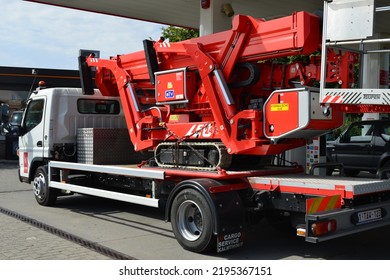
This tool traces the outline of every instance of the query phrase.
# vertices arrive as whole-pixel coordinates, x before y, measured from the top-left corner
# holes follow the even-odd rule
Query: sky
[[[100,50],[100,57],[108,58],[113,55],[129,53],[143,49],[142,40],[150,38],[159,39],[164,25],[88,12],[28,2],[20,0],[0,0],[0,66],[4,66],[36,68],[65,69],[78,70],[77,58],[80,49],[87,49]]]

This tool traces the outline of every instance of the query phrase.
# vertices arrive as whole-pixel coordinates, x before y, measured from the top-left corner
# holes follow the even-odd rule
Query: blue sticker
[[[168,98],[174,98],[174,90],[166,90],[165,93],[165,97]]]

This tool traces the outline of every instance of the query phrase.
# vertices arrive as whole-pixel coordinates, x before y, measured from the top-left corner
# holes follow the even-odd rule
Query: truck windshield
[[[28,105],[27,109],[25,116],[24,123],[23,128],[24,126],[24,132],[26,133],[30,131],[40,123],[43,115],[44,101],[43,99],[32,100]]]

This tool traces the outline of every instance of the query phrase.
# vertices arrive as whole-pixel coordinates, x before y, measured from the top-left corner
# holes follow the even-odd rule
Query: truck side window
[[[34,100],[29,103],[26,112],[23,125],[24,129],[24,133],[26,133],[30,131],[40,123],[43,115],[44,101],[43,99],[37,99],[39,100]]]
[[[79,99],[77,103],[78,111],[81,114],[119,114],[120,112],[120,106],[118,101],[116,100],[107,100],[87,99]]]

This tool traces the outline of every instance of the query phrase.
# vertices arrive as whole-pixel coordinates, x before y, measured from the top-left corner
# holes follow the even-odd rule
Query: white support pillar
[[[210,0],[210,7],[205,9],[200,6],[200,36],[202,36],[228,30],[231,28],[232,17],[227,16],[223,11],[224,4],[231,4],[225,0]]]
[[[363,66],[361,71],[362,81],[362,88],[379,88],[380,68],[381,62],[379,53],[369,53],[363,55]],[[362,118],[362,120],[375,120],[379,119],[379,113],[365,113]],[[373,44],[369,44],[365,45],[365,51],[370,50],[377,50],[380,46],[378,42]],[[377,33],[374,38],[380,38]]]

